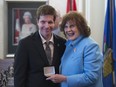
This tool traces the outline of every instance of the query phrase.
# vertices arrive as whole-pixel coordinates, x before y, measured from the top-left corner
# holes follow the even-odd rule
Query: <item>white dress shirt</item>
[[[54,46],[53,33],[50,40],[48,40],[52,43],[49,44],[51,51],[51,58],[53,58]],[[44,51],[46,47],[45,42],[47,42],[40,33],[39,31],[40,37],[41,37],[44,49]]]

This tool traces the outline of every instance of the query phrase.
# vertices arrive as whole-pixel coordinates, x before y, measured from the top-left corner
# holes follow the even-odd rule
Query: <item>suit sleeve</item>
[[[28,58],[27,49],[26,45],[22,39],[19,43],[18,47],[15,54],[14,70],[14,87],[26,87],[27,71],[28,69],[27,70]]]
[[[101,57],[103,57],[100,51],[99,47],[96,43],[92,43],[92,44],[86,46],[84,50],[84,58],[83,56],[84,62],[84,69],[83,73],[78,74],[70,76],[67,77],[67,82],[69,86],[70,87],[84,87],[89,86],[96,83],[98,80],[99,79],[101,79],[102,67],[103,62],[103,58]]]

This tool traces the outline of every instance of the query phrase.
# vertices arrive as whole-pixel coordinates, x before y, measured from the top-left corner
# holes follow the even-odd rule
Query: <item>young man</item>
[[[58,36],[52,34],[52,31],[54,27],[56,16],[56,12],[54,8],[52,6],[48,5],[41,5],[37,10],[37,19],[38,31],[32,35],[29,36],[21,40],[20,41],[15,55],[14,72],[14,86],[17,87],[59,87],[59,84],[54,83],[50,81],[46,80],[46,76],[44,74],[44,67],[48,67],[52,66],[55,67],[55,73],[59,73],[59,66],[61,57],[65,49],[65,40],[62,38]],[[50,42],[49,46],[50,48],[51,56],[50,54],[51,59],[48,59],[48,56],[45,51],[46,47],[46,43],[48,43]]]

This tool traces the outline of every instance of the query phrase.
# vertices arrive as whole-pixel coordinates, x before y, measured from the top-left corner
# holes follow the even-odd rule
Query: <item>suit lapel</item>
[[[60,45],[58,42],[57,36],[56,38],[54,34],[54,51],[53,56],[53,60],[52,64],[53,64],[58,61],[55,60],[57,59],[59,55],[58,54],[59,50],[58,52],[59,48],[59,44]]]
[[[42,41],[38,32],[37,32],[34,37],[34,41],[35,39],[34,43],[37,50],[41,57],[39,58],[43,58],[41,59],[48,65],[49,64],[43,47]]]
[[[33,40],[36,40],[34,41],[33,41],[35,45],[35,47],[40,55],[42,59],[46,64],[47,65],[49,65],[49,62],[48,62],[46,54],[43,47],[42,41],[38,32],[35,32],[37,33],[33,36]],[[60,45],[57,37],[55,35],[53,36],[54,42],[54,48],[53,59],[52,64],[54,65],[57,61],[57,60],[59,57],[58,53],[59,51],[59,47]]]

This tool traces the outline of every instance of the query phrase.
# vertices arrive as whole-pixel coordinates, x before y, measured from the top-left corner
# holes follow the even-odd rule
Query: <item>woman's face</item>
[[[29,16],[25,16],[24,19],[25,23],[27,24],[31,22],[31,20]]]
[[[80,34],[80,33],[77,27],[75,22],[73,21],[67,21],[64,28],[64,31],[66,35],[67,39],[71,40],[75,40]]]

